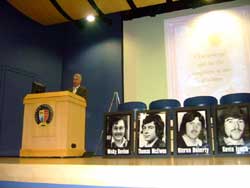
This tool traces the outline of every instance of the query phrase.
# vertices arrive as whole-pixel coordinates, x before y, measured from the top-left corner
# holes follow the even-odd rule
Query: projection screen
[[[124,101],[142,101],[148,104],[154,100],[172,98],[178,99],[182,102],[188,97],[204,95],[210,95],[214,96],[218,99],[223,95],[230,93],[241,92],[250,92],[250,1],[237,1],[207,6],[195,9],[191,9],[158,15],[154,17],[145,17],[123,22],[123,31],[124,93]]]

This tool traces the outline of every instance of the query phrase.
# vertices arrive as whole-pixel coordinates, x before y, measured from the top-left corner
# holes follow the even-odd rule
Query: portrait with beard
[[[237,105],[229,105],[217,111],[217,139],[219,142],[219,146],[243,146],[246,144],[245,142],[247,134],[246,135],[247,129],[249,133],[247,114],[247,107],[241,107]]]
[[[205,126],[205,120],[203,116],[199,111],[195,110],[191,110],[187,112],[178,112],[181,113],[185,113],[182,118],[177,136],[177,146],[178,148],[195,147],[203,147],[206,143],[207,145],[207,132]]]

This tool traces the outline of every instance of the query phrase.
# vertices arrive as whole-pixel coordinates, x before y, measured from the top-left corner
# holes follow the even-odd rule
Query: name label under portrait
[[[167,149],[155,148],[149,148],[147,149],[142,148],[138,149],[138,154],[144,155],[142,154],[151,155],[156,155],[163,154],[167,154]]]

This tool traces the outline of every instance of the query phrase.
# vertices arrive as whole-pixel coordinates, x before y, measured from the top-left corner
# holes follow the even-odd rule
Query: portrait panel
[[[221,155],[243,155],[250,154],[250,138],[249,115],[249,105],[243,104],[235,104],[231,105],[225,105],[217,106],[215,113],[216,118],[214,131],[215,139],[215,150],[216,154]]]
[[[183,108],[176,110],[174,124],[174,154],[178,156],[189,156],[191,155],[196,156],[211,155],[211,142],[210,113],[208,107],[190,107],[188,108]]]
[[[170,129],[168,117],[168,111],[164,110],[161,111],[157,110],[151,110],[147,111],[142,111],[137,112],[136,131],[136,154],[142,156],[166,156],[170,154],[170,146],[169,129]]]
[[[104,141],[104,147],[105,155],[108,156],[126,156],[131,155],[132,151],[133,138],[132,131],[133,127],[132,117],[132,113],[128,113],[124,112],[120,113],[106,113],[105,115],[104,128],[104,137],[103,135]]]

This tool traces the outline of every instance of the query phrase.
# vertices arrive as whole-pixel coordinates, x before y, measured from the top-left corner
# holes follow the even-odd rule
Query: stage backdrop
[[[199,8],[180,11],[159,15],[155,17],[146,17],[124,22],[124,96],[125,101],[138,100],[143,101],[148,103],[154,100],[164,98],[175,98],[181,101],[188,97],[202,95],[213,95],[219,99],[224,94],[236,92],[250,92],[250,87],[249,83],[250,79],[249,73],[250,69],[250,2],[245,0],[239,0],[237,1],[207,6]]]

